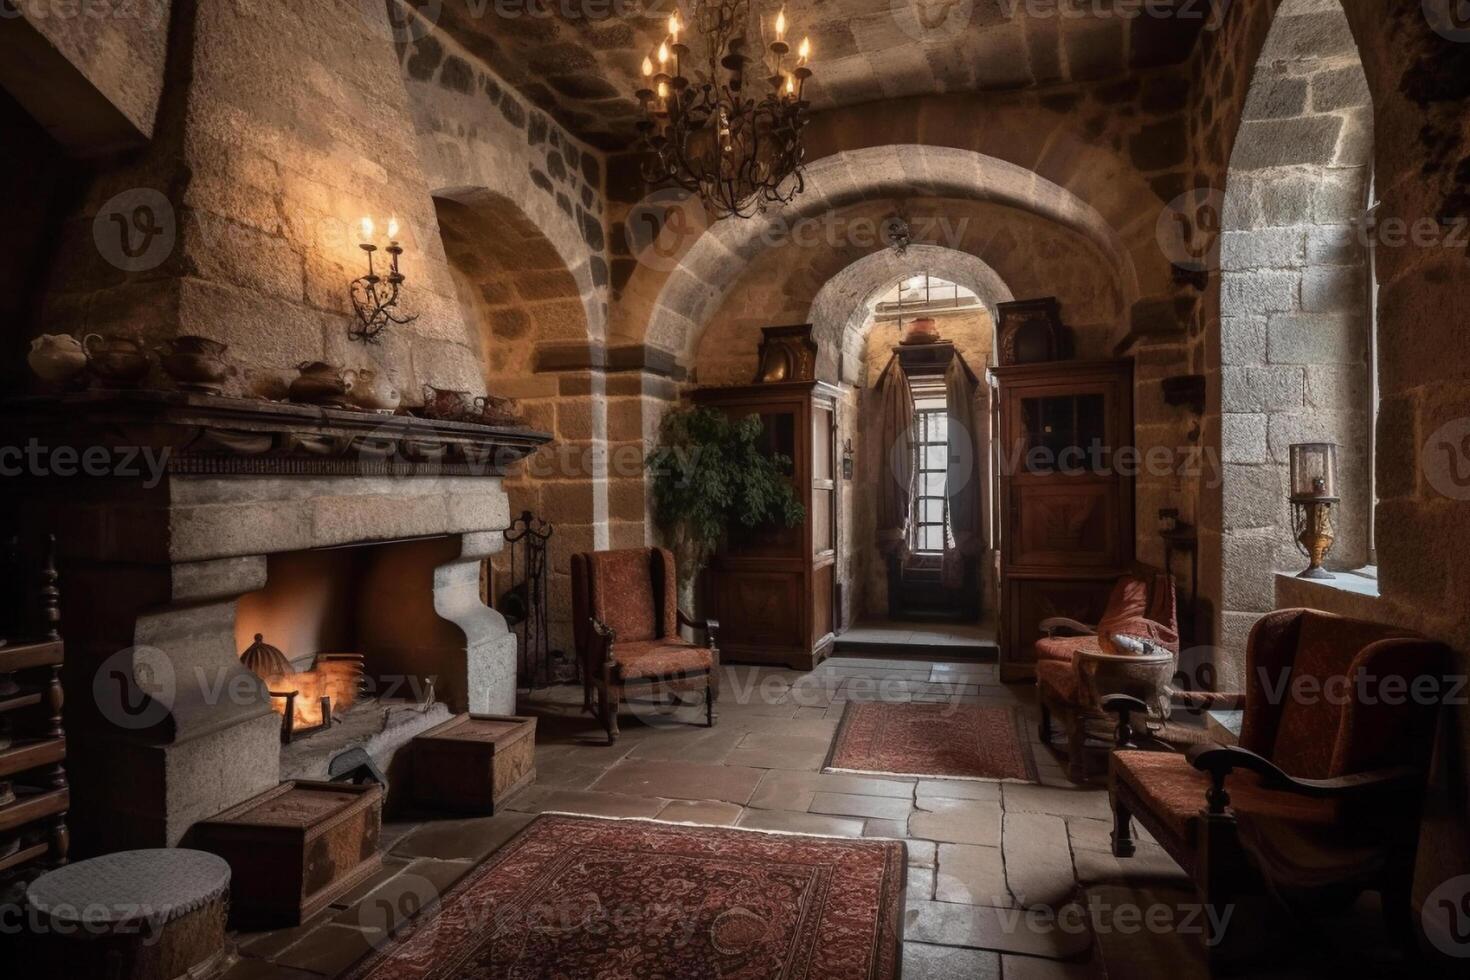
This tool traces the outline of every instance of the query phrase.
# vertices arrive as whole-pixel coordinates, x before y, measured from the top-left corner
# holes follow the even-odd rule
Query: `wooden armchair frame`
[[[609,746],[620,736],[617,714],[622,701],[629,700],[629,691],[636,691],[638,696],[658,696],[666,693],[672,700],[682,702],[677,696],[690,691],[703,691],[706,727],[713,728],[718,718],[716,707],[719,691],[718,620],[696,621],[680,610],[675,610],[679,627],[704,633],[712,659],[710,668],[653,677],[623,679],[618,677],[616,632],[596,617],[590,617],[592,642],[584,672],[584,710],[591,712],[599,719],[607,733]]]

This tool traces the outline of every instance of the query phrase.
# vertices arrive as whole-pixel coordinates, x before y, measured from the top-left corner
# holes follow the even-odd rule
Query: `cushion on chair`
[[[1136,617],[1146,617],[1150,611],[1150,583],[1148,579],[1135,575],[1124,575],[1117,580],[1108,597],[1101,619],[1124,619]]]
[[[1077,652],[1084,650],[1093,651],[1098,650],[1098,640],[1096,636],[1059,637],[1044,637],[1035,641],[1034,650],[1037,662],[1052,661],[1070,664],[1074,662]]]
[[[1195,828],[1200,812],[1206,805],[1205,795],[1210,783],[1209,775],[1193,767],[1184,756],[1172,753],[1128,750],[1113,752],[1110,763],[1116,778],[1125,783],[1147,806],[1154,818],[1165,826],[1178,841],[1192,849],[1195,845]],[[1325,830],[1338,824],[1342,816],[1336,801],[1309,798],[1290,792],[1265,788],[1256,774],[1237,770],[1225,781],[1232,807],[1242,822],[1265,819]]]
[[[615,643],[614,652],[617,663],[617,675],[622,679],[647,679],[713,669],[713,656],[710,650],[679,640],[653,640],[625,643],[620,641]]]
[[[593,584],[593,615],[614,630],[618,642],[637,642],[653,640],[660,635],[657,602],[654,591],[652,563],[655,552],[646,548],[593,553],[588,556]]]
[[[1072,705],[1079,705],[1079,685],[1076,666],[1072,661],[1049,660],[1038,660],[1036,667],[1037,683],[1043,697],[1055,701]]]

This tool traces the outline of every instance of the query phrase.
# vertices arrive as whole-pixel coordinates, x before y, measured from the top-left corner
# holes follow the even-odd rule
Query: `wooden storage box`
[[[414,797],[419,805],[429,808],[480,814],[493,814],[499,802],[535,780],[535,737],[536,721],[535,717],[462,714],[417,736],[413,741],[412,765]]]
[[[307,781],[289,781],[194,827],[191,845],[223,857],[231,866],[231,921],[238,926],[265,927],[295,925],[315,914],[337,897],[375,872],[381,866],[380,840],[383,793],[381,786]]]

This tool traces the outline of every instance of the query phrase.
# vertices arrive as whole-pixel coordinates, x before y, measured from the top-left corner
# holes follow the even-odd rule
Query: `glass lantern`
[[[1325,502],[1335,502],[1339,499],[1337,485],[1337,445],[1332,443],[1302,443],[1289,446],[1291,501],[1303,503],[1316,501]]]

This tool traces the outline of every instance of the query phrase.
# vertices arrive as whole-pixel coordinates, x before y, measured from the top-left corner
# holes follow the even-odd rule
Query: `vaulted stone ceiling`
[[[1131,70],[1183,62],[1206,23],[1210,5],[1200,0],[1179,0],[1173,16],[1164,16],[1171,0],[1151,0],[1150,5],[1111,0],[787,0],[786,9],[792,41],[809,34],[815,49],[807,95],[817,110],[928,93],[1004,90],[1110,78]],[[590,143],[609,149],[623,148],[633,138],[639,109],[633,97],[642,58],[662,40],[673,0],[408,0],[525,95]],[[780,0],[757,0],[768,24]],[[691,0],[681,0],[683,20],[690,21]]]

